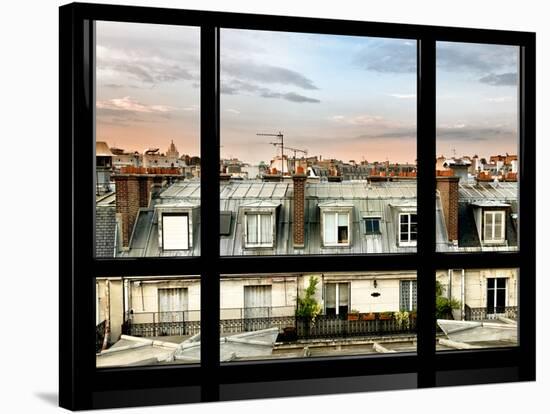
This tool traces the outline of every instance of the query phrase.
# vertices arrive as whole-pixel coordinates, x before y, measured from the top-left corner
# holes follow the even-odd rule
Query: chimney
[[[134,225],[140,208],[146,208],[150,205],[151,191],[155,185],[162,186],[163,176],[150,174],[144,174],[122,173],[114,176],[116,184],[116,214],[120,217],[121,227],[122,248],[127,249],[129,244]]]
[[[444,215],[448,238],[450,242],[458,242],[458,189],[459,177],[453,176],[436,176],[437,184],[437,190],[439,191],[443,214]]]
[[[294,198],[293,213],[293,240],[294,248],[305,248],[305,184],[308,176],[304,172],[303,167],[299,166],[297,169],[297,174],[293,175]]]

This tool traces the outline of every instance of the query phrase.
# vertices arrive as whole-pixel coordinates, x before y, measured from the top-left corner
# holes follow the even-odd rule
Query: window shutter
[[[163,250],[185,250],[189,248],[188,223],[188,215],[162,215],[163,225]]]

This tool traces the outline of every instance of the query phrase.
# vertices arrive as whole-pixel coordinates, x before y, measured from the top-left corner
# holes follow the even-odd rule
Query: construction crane
[[[283,158],[284,152],[284,136],[283,134],[280,130],[278,134],[258,133],[255,135],[260,136],[267,136],[276,137],[278,138],[280,142],[274,143],[272,143],[273,145],[282,147],[281,148],[281,177],[283,176],[284,166],[284,156]]]

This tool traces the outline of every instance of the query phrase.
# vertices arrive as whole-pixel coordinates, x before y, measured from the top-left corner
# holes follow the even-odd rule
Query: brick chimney
[[[453,176],[436,176],[437,184],[437,190],[439,191],[443,214],[444,215],[448,238],[450,242],[454,242],[458,241],[458,199],[459,193],[458,189],[459,177]]]
[[[293,230],[293,243],[295,248],[305,248],[305,184],[308,176],[304,172],[303,167],[299,166],[297,169],[297,174],[293,175],[294,196]]]
[[[163,176],[151,174],[142,174],[122,173],[114,176],[116,187],[116,214],[120,217],[121,225],[121,229],[122,249],[128,248],[134,225],[140,208],[145,208],[149,206],[151,197],[151,191],[154,185],[162,185],[163,180]]]

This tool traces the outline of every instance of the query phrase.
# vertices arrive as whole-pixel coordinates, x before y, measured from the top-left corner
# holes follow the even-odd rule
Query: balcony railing
[[[127,312],[125,316],[125,321],[122,327],[122,333],[127,335],[148,337],[155,336],[191,336],[200,333],[200,311],[172,311],[168,312]]]
[[[236,308],[225,308],[220,310],[220,335],[224,335],[277,327],[282,335],[281,340],[290,340],[316,338],[340,338],[364,336],[374,336],[398,334],[413,334],[416,330],[416,318],[410,315],[408,319],[398,321],[390,315],[385,319],[378,317],[372,320],[361,318],[354,320],[345,317],[333,315],[318,315],[313,322],[307,318],[294,317],[295,307],[288,307]],[[144,312],[127,314],[126,320],[123,326],[123,333],[135,336],[164,336],[169,335],[182,336],[193,335],[200,332],[200,311],[167,312]]]
[[[407,319],[399,321],[392,317],[384,320],[377,318],[373,320],[365,320],[360,318],[356,320],[350,320],[332,315],[318,315],[313,322],[306,318],[297,318],[296,333],[298,338],[339,338],[363,336],[375,336],[399,334],[414,334],[416,331],[416,318],[411,316]]]
[[[516,306],[497,307],[490,313],[486,307],[473,308],[465,304],[465,320],[470,321],[476,321],[491,320],[498,319],[498,317],[505,317],[513,320],[517,320],[518,307]]]

